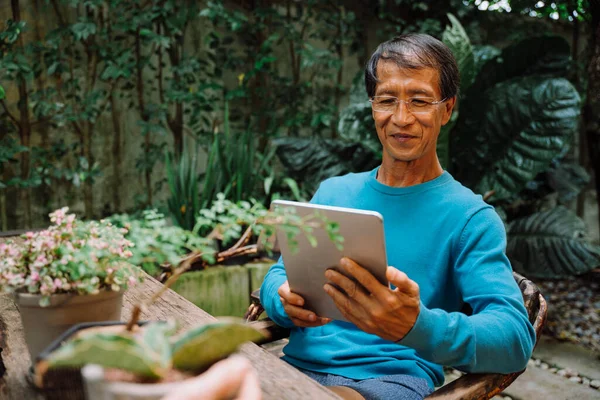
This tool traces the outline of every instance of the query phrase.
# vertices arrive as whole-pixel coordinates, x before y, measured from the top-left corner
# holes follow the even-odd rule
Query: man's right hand
[[[316,327],[324,325],[332,321],[330,318],[325,318],[317,316],[314,312],[304,309],[304,299],[297,294],[291,292],[289,286],[287,279],[279,288],[278,292],[285,311],[294,324],[299,327]]]

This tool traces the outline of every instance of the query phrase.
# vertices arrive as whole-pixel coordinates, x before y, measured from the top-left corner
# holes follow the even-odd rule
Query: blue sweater
[[[284,359],[294,365],[308,370],[339,375],[355,379],[363,379],[396,374],[406,374],[426,379],[431,387],[443,384],[444,376],[441,365],[448,365],[466,372],[489,372],[508,373],[523,370],[532,352],[535,341],[535,333],[528,319],[520,291],[513,277],[510,263],[505,255],[506,235],[503,224],[493,208],[485,203],[482,198],[460,184],[447,171],[432,181],[408,187],[390,187],[376,181],[376,170],[328,179],[321,184],[311,202],[319,204],[377,211],[383,215],[388,260],[389,264],[403,271],[419,285],[421,298],[420,313],[413,328],[403,339],[395,343],[361,331],[353,324],[337,321],[315,328],[296,328],[286,314],[276,291],[287,279],[282,260],[271,267],[262,285],[260,297],[268,316],[279,325],[292,328],[289,344],[284,348]],[[470,316],[459,312],[466,302],[474,313]]]

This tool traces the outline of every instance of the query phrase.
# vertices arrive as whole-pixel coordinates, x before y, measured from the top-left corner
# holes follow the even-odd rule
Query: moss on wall
[[[194,271],[183,274],[173,286],[172,289],[202,309],[214,316],[230,316],[243,317],[250,303],[250,295],[251,291],[259,288],[268,270],[273,262],[266,263],[252,263],[240,266],[215,266],[203,271]]]

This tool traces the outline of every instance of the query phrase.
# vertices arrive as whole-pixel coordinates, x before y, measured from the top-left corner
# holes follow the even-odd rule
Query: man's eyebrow
[[[423,94],[429,96],[433,96],[433,94],[432,92],[425,89],[417,88],[413,89],[409,89],[408,91],[408,94],[412,95],[419,94]]]
[[[434,93],[428,90],[420,88],[413,88],[415,89],[411,89],[407,90],[408,95],[412,96],[415,95],[420,94],[425,95],[430,97],[434,97]],[[383,88],[381,89],[376,91],[376,95],[378,96],[385,95],[397,96],[397,92],[390,88]]]
[[[391,89],[387,88],[383,88],[385,89],[378,90],[376,91],[376,95],[388,95],[395,96],[396,94],[396,92]]]

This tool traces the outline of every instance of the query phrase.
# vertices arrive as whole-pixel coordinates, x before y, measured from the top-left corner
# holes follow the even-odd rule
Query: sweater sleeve
[[[503,223],[493,209],[487,207],[475,213],[464,227],[454,259],[454,274],[455,284],[462,296],[463,301],[471,306],[473,312],[471,317],[459,312],[448,312],[441,309],[428,309],[422,303],[418,318],[412,329],[399,343],[415,349],[421,357],[438,364],[451,366],[466,372],[483,372],[506,373],[516,372],[524,369],[532,353],[535,342],[535,332],[529,320],[523,302],[522,295],[512,275],[512,269],[505,254],[506,242],[506,234]]]
[[[269,318],[279,325],[286,328],[290,328],[294,326],[293,323],[286,313],[281,302],[279,294],[277,292],[279,288],[287,279],[282,257],[280,257],[277,263],[272,266],[267,273],[260,288],[260,300]],[[318,204],[319,187],[310,202]]]

